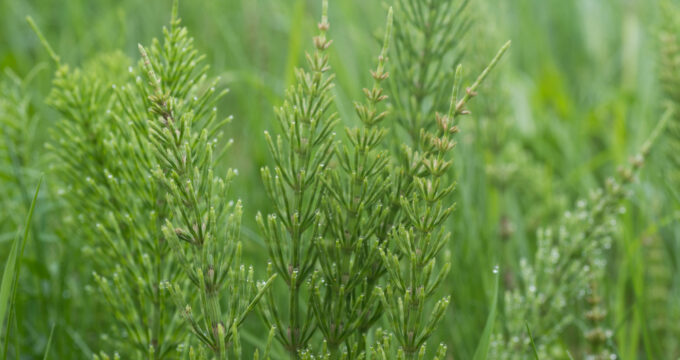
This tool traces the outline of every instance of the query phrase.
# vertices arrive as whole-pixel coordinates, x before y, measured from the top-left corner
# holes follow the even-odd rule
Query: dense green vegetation
[[[11,1],[0,2],[0,270],[0,359],[138,359],[252,359],[677,359],[680,355],[680,163],[680,4],[672,0],[469,0],[316,1],[236,0],[156,1]]]

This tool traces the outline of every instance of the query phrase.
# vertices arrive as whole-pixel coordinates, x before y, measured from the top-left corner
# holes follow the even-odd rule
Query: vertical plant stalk
[[[419,1],[397,0],[395,12],[397,20],[395,24],[395,73],[391,88],[394,98],[397,122],[407,131],[413,148],[420,150],[420,129],[431,130],[435,125],[435,113],[441,109],[445,109],[447,105],[448,90],[453,80],[453,65],[460,63],[462,53],[461,40],[469,27],[470,20],[464,17],[467,0],[458,1],[448,0],[425,0]]]
[[[575,209],[566,212],[554,231],[549,227],[538,232],[538,248],[532,265],[523,259],[520,263],[520,286],[505,294],[506,327],[507,337],[497,334],[495,354],[502,359],[522,359],[526,357],[529,340],[524,329],[525,321],[529,324],[533,332],[543,334],[536,345],[541,355],[558,338],[561,331],[574,321],[574,315],[568,312],[568,306],[573,304],[575,300],[583,297],[605,264],[604,253],[611,245],[612,238],[615,234],[618,214],[623,210],[621,203],[627,196],[627,189],[644,163],[653,145],[674,113],[670,110],[665,113],[636,156],[630,159],[630,164],[619,169],[617,177],[608,178],[603,189],[591,192],[589,201],[582,200],[578,201]]]
[[[662,352],[671,355],[677,354],[678,337],[673,336],[676,332],[677,325],[672,322],[673,316],[669,317],[669,313],[673,314],[673,297],[671,293],[673,273],[668,254],[664,244],[661,235],[654,233],[643,235],[642,241],[645,248],[645,271],[646,279],[645,288],[648,295],[648,318],[651,333],[657,340]]]
[[[312,241],[321,234],[321,213],[319,206],[324,191],[321,176],[332,155],[336,113],[329,114],[329,108],[332,104],[331,92],[334,76],[329,74],[330,68],[326,51],[333,42],[325,37],[329,27],[327,13],[329,4],[324,0],[321,21],[318,25],[319,35],[314,38],[315,52],[305,57],[311,72],[300,69],[296,71],[296,84],[287,91],[284,104],[275,111],[282,132],[274,139],[265,131],[265,137],[275,165],[272,170],[264,167],[261,172],[266,191],[274,207],[274,213],[267,216],[266,220],[258,212],[257,221],[266,241],[270,259],[270,271],[278,273],[288,287],[288,303],[287,320],[277,309],[277,303],[271,295],[266,300],[265,317],[270,325],[277,327],[277,338],[289,352],[292,359],[298,358],[300,350],[305,348],[315,329],[312,311],[305,312],[300,298],[301,285],[308,279],[316,264],[317,254]]]
[[[611,331],[604,328],[603,324],[606,318],[606,309],[601,305],[602,299],[599,294],[596,282],[591,282],[589,289],[590,290],[586,300],[589,306],[589,308],[585,315],[588,323],[588,329],[584,335],[588,343],[587,358],[595,360],[607,360],[611,359],[611,354],[606,345],[607,340],[611,337]]]
[[[16,239],[12,242],[10,251],[6,260],[0,283],[0,335],[4,334],[3,359],[7,358],[10,335],[10,327],[13,321],[16,303],[16,296],[19,285],[19,280],[22,264],[22,259],[31,228],[31,223],[40,188],[42,181],[42,176],[38,183],[32,200],[29,207],[23,229],[23,236],[17,235]],[[2,329],[4,323],[7,317],[6,325],[4,331]]]
[[[667,184],[667,190],[671,198],[677,201],[670,201],[666,208],[668,213],[675,213],[669,216],[671,225],[659,226],[665,231],[660,231],[658,236],[652,235],[648,258],[651,262],[647,270],[651,283],[649,284],[651,323],[651,328],[663,349],[665,355],[676,357],[680,356],[680,327],[677,322],[669,321],[668,313],[677,315],[680,311],[680,303],[672,301],[673,296],[669,296],[670,280],[663,277],[669,276],[672,270],[668,261],[664,261],[664,250],[662,244],[670,239],[662,237],[664,233],[677,234],[680,230],[678,226],[680,214],[677,200],[680,199],[680,114],[676,113],[670,121],[665,135],[666,155],[662,168]],[[662,27],[659,35],[659,78],[665,97],[677,111],[680,106],[680,8],[677,3],[670,0],[660,1],[662,18]]]
[[[323,203],[324,216],[326,226],[322,235],[315,239],[315,245],[319,254],[320,271],[314,274],[312,281],[313,287],[311,302],[317,324],[327,344],[331,359],[355,359],[360,357],[366,347],[364,338],[369,329],[382,315],[381,304],[374,288],[384,273],[378,249],[388,239],[379,237],[378,231],[385,219],[387,207],[383,206],[389,185],[385,170],[389,160],[388,153],[380,148],[387,131],[380,125],[388,113],[380,110],[382,102],[387,99],[381,84],[389,77],[386,67],[392,24],[392,8],[388,13],[383,46],[378,59],[377,69],[371,71],[373,82],[372,88],[363,90],[366,97],[365,103],[355,102],[355,111],[363,126],[354,128],[344,128],[350,145],[336,145],[334,154],[339,167],[328,169],[322,178],[327,195]]]
[[[228,359],[230,351],[239,355],[238,328],[269,286],[274,277],[256,287],[252,267],[247,271],[240,261],[239,231],[242,211],[240,201],[227,203],[229,185],[236,173],[230,170],[224,179],[214,175],[213,153],[219,139],[215,136],[220,126],[230,120],[217,121],[216,103],[227,91],[215,92],[217,80],[213,80],[205,91],[202,71],[196,71],[197,62],[185,29],[179,27],[180,21],[177,17],[177,1],[173,8],[173,22],[168,34],[174,39],[166,49],[171,60],[175,55],[181,60],[176,64],[152,59],[143,46],[139,45],[143,66],[148,78],[148,88],[142,93],[149,93],[151,115],[149,136],[159,166],[153,172],[167,190],[166,200],[171,209],[162,230],[195,290],[183,290],[179,283],[165,283],[184,318],[199,341],[219,359]],[[198,294],[200,316],[196,317],[186,299],[191,303],[194,292]],[[194,95],[187,100],[174,96],[176,92]],[[174,84],[172,79],[181,79]]]
[[[400,197],[400,203],[406,221],[391,232],[392,247],[382,246],[381,255],[389,276],[389,282],[381,296],[388,315],[389,322],[400,346],[398,357],[410,360],[424,356],[426,348],[425,343],[443,317],[450,298],[446,296],[432,305],[427,304],[428,300],[435,296],[435,292],[446,276],[450,267],[448,260],[439,268],[435,265],[441,252],[449,240],[450,235],[442,226],[453,210],[453,205],[445,204],[455,187],[448,179],[448,171],[452,163],[447,157],[456,144],[454,137],[457,133],[456,117],[469,113],[465,108],[468,101],[476,95],[476,90],[510,46],[509,41],[500,50],[471,86],[467,88],[463,97],[458,96],[462,77],[462,66],[457,66],[448,113],[436,115],[437,132],[433,134],[421,128],[420,135],[422,153],[408,149],[407,153],[411,159],[414,189],[413,194]],[[438,353],[445,354],[445,346],[441,343]]]
[[[52,134],[54,139],[48,146],[57,159],[57,174],[62,188],[57,192],[62,194],[74,219],[62,218],[65,238],[83,239],[85,255],[92,258],[96,266],[93,275],[103,301],[107,305],[116,326],[112,327],[113,336],[104,336],[105,344],[126,356],[133,357],[145,355],[151,358],[162,359],[181,342],[175,331],[174,316],[163,315],[165,298],[160,294],[159,284],[175,265],[174,258],[165,256],[167,247],[156,240],[162,236],[155,217],[164,211],[158,207],[159,193],[157,183],[148,180],[149,150],[146,142],[127,128],[127,122],[139,120],[127,115],[145,106],[141,103],[126,103],[127,109],[117,102],[118,89],[111,83],[129,76],[123,68],[128,59],[114,54],[91,61],[85,68],[72,70],[60,63],[47,102],[64,116]],[[164,256],[164,262],[152,261]]]
[[[663,89],[665,97],[676,108],[680,107],[680,8],[671,1],[661,1],[663,18],[662,29],[659,36],[660,50],[659,79]],[[667,157],[672,166],[669,167],[669,184],[672,192],[678,190],[680,182],[680,138],[680,113],[676,113],[674,118],[669,121],[667,132],[667,144],[668,148]],[[674,194],[679,195],[676,191]]]

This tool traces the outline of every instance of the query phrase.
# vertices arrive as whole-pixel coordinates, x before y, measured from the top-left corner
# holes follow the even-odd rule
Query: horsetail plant
[[[584,335],[588,345],[586,358],[590,360],[611,360],[612,354],[607,345],[607,341],[612,337],[612,331],[605,328],[606,318],[607,313],[606,309],[602,303],[602,298],[598,290],[598,280],[594,281],[590,284],[586,298],[588,308],[585,317],[587,321],[586,331]]]
[[[51,147],[61,161],[60,174],[72,187],[63,190],[69,204],[81,214],[76,225],[86,238],[101,239],[88,250],[104,272],[111,273],[112,282],[106,277],[95,273],[95,279],[117,321],[113,338],[109,338],[113,349],[127,357],[142,356],[158,359],[170,357],[187,339],[170,299],[161,288],[167,288],[175,304],[180,305],[179,314],[190,322],[191,329],[204,346],[197,353],[191,349],[190,356],[227,358],[230,352],[239,355],[237,329],[272,281],[255,285],[253,270],[239,265],[240,248],[238,241],[241,211],[240,204],[226,201],[228,185],[236,172],[231,171],[223,178],[213,175],[213,150],[218,146],[219,130],[229,119],[218,120],[215,104],[226,91],[216,92],[217,79],[207,81],[207,66],[199,66],[203,58],[193,47],[193,41],[180,23],[174,2],[170,29],[164,29],[164,43],[154,40],[149,52],[140,45],[142,57],[140,68],[149,79],[147,83],[130,67],[124,67],[129,61],[121,55],[99,59],[84,70],[70,71],[66,65],[59,66],[49,102],[64,115],[57,134],[62,140]],[[191,295],[195,292],[183,290],[185,279],[198,288],[198,299]],[[200,316],[195,317],[186,302],[199,301]],[[232,294],[226,301],[221,295],[227,290]],[[128,84],[118,87],[113,82],[121,80]]]
[[[680,353],[678,341],[680,333],[680,325],[673,321],[680,312],[680,307],[673,302],[672,283],[673,277],[671,261],[661,235],[656,233],[645,234],[642,241],[645,248],[646,272],[645,281],[649,305],[648,315],[650,330],[664,354],[676,356]]]
[[[31,111],[32,100],[28,93],[29,85],[34,78],[46,66],[36,66],[23,80],[8,68],[0,80],[0,127],[3,142],[0,146],[0,176],[8,180],[7,185],[12,184],[13,186],[3,186],[2,197],[7,198],[13,195],[11,191],[16,189],[21,203],[26,209],[31,203],[30,191],[24,182],[27,175],[28,165],[33,159],[36,140],[34,131],[38,124],[38,118]],[[18,214],[9,210],[5,215],[10,216]]]
[[[462,56],[462,39],[470,24],[470,20],[464,16],[468,0],[428,0],[420,1],[398,0],[395,2],[394,53],[394,74],[391,88],[397,123],[408,133],[413,147],[418,149],[421,128],[430,131],[436,124],[435,113],[447,107],[450,86],[454,79],[454,66],[460,63]]]
[[[135,137],[126,120],[119,115],[113,90],[113,83],[130,76],[125,69],[128,59],[119,54],[91,60],[83,69],[70,70],[68,66],[59,64],[48,103],[62,114],[63,120],[58,124],[53,136],[57,140],[47,144],[57,159],[56,169],[61,185],[57,192],[65,201],[69,216],[63,219],[61,237],[70,242],[74,236],[82,238],[85,253],[89,254],[95,265],[94,278],[100,293],[113,317],[110,331],[102,334],[102,340],[125,357],[137,357],[147,353],[150,358],[164,358],[184,340],[178,332],[178,323],[167,308],[170,304],[159,288],[161,281],[175,277],[175,263],[161,237],[159,216],[166,210],[157,204],[161,199],[160,190],[155,182],[149,181],[150,155],[149,148],[143,138]]]
[[[358,126],[346,125],[344,137],[333,133],[339,122],[334,110],[327,1],[323,1],[319,31],[304,70],[296,70],[296,82],[275,112],[281,130],[264,136],[274,165],[260,169],[272,210],[256,217],[269,257],[266,281],[256,282],[255,269],[242,265],[240,237],[242,204],[230,191],[238,171],[221,169],[217,162],[231,143],[220,131],[232,119],[218,116],[217,106],[225,94],[220,80],[209,77],[206,63],[177,16],[177,2],[173,6],[171,22],[161,39],[140,47],[138,65],[119,52],[97,57],[74,69],[65,65],[38,33],[57,67],[49,104],[61,114],[47,146],[56,171],[48,184],[55,187],[60,217],[45,218],[61,241],[45,243],[66,255],[81,247],[96,287],[87,301],[62,289],[80,288],[81,268],[69,275],[74,285],[63,287],[38,280],[23,299],[48,299],[39,291],[48,290],[92,306],[82,311],[105,314],[87,319],[84,343],[94,343],[96,356],[83,346],[85,356],[97,359],[231,359],[242,357],[241,336],[256,347],[268,342],[263,358],[269,358],[269,344],[275,337],[291,359],[445,359],[448,348],[431,342],[449,334],[435,333],[445,317],[451,295],[443,286],[449,274],[455,171],[451,158],[470,98],[507,49],[506,44],[466,92],[462,86],[463,37],[470,23],[466,13],[467,0],[396,0],[388,14],[384,41],[363,100],[353,103]],[[608,250],[621,229],[618,218],[629,187],[649,151],[650,141],[619,176],[591,193],[556,222],[537,231],[535,255],[520,261],[516,279],[510,279],[501,310],[505,317],[495,333],[490,359],[559,358],[569,355],[560,341],[581,335],[583,339],[568,351],[591,358],[612,358],[615,347],[606,326],[607,287],[602,287]],[[498,235],[525,250],[533,247],[525,238],[546,217],[553,217],[562,200],[538,204],[544,192],[531,187],[542,170],[533,164],[531,151],[568,148],[562,137],[523,148],[533,131],[533,122],[509,137],[491,109],[491,131],[480,121],[473,135],[488,138],[463,149],[478,153],[462,167],[467,178],[482,180],[462,193],[463,198],[486,201],[478,207],[490,218],[456,222],[471,227],[455,234],[487,236],[496,233],[479,227],[498,224]],[[632,272],[644,317],[631,324],[650,323],[649,332],[631,332],[630,338],[642,338],[648,357],[657,351],[678,354],[677,330],[667,318],[675,309],[671,271],[675,260],[664,255],[678,229],[675,216],[654,224],[645,259],[647,282],[638,287],[641,271]],[[32,131],[39,108],[13,88],[0,87],[0,176],[6,182],[0,193],[29,205],[20,183],[33,176],[30,154],[41,133]],[[666,97],[675,105],[680,104],[680,51],[678,10],[663,11],[660,74]],[[663,200],[662,211],[676,210],[680,140],[678,118],[667,114],[669,155],[664,164],[670,197]],[[256,307],[266,321],[270,335],[255,336],[241,328]],[[485,358],[498,307],[493,303],[474,358]],[[484,254],[488,244],[466,248],[464,261],[490,261],[494,254]],[[459,345],[455,356],[471,355],[467,337],[454,333],[450,341]],[[555,80],[525,89],[552,98]],[[453,325],[452,329],[481,323],[476,311]],[[5,346],[5,351],[27,348],[38,334]],[[476,302],[474,284],[469,284],[459,308]],[[56,281],[55,261],[35,267]],[[19,318],[12,314],[3,326],[6,344],[10,326],[19,326]],[[627,278],[621,278],[620,299],[627,303]],[[497,184],[510,197],[497,196],[490,184]],[[9,210],[2,219],[19,218]],[[304,14],[301,0],[294,12]],[[480,105],[488,113],[494,103]],[[5,225],[0,241],[8,239]],[[289,54],[297,54],[294,40]],[[638,218],[625,223],[636,227]],[[635,344],[629,353],[641,352]]]
[[[447,158],[456,144],[454,137],[459,130],[456,124],[457,117],[469,113],[465,106],[471,98],[475,96],[478,87],[496,65],[510,46],[509,41],[500,50],[462,97],[458,95],[462,80],[462,66],[457,66],[449,109],[446,114],[436,114],[436,134],[421,128],[420,135],[422,153],[406,148],[412,167],[407,172],[413,176],[414,189],[410,195],[401,195],[399,201],[405,221],[390,232],[391,246],[382,246],[380,250],[389,279],[384,291],[380,291],[383,305],[386,309],[391,329],[399,344],[397,359],[414,359],[423,357],[426,350],[426,342],[444,315],[451,297],[445,297],[437,301],[426,314],[427,300],[435,295],[436,290],[447,275],[450,264],[446,259],[443,266],[437,268],[436,263],[451,234],[445,230],[444,223],[453,210],[453,205],[444,205],[454,188],[454,184],[448,180],[450,167],[453,162]],[[442,359],[446,351],[445,345],[441,344],[435,358]]]
[[[669,109],[664,115],[637,155],[630,160],[630,167],[620,168],[618,178],[608,178],[604,188],[592,191],[587,200],[579,200],[574,210],[565,212],[563,218],[554,228],[548,227],[539,230],[537,238],[538,247],[532,265],[524,258],[520,262],[518,287],[505,293],[505,329],[497,330],[493,344],[493,357],[500,359],[523,359],[529,357],[532,350],[532,342],[540,357],[551,357],[552,346],[566,326],[576,320],[569,310],[577,299],[583,300],[591,288],[592,283],[602,281],[598,277],[604,270],[606,263],[604,253],[610,248],[618,227],[617,223],[618,215],[626,210],[621,204],[628,194],[627,187],[634,181],[635,175],[642,166],[652,146],[664,128],[672,113]],[[526,331],[527,326],[538,336],[532,339]]]
[[[382,111],[380,105],[387,98],[381,85],[389,76],[386,67],[392,24],[392,8],[388,14],[383,46],[378,59],[377,68],[371,72],[374,87],[364,90],[366,98],[365,103],[355,102],[355,110],[362,127],[344,128],[350,145],[337,145],[333,154],[338,166],[326,169],[322,179],[327,196],[323,202],[326,228],[323,235],[314,240],[319,256],[320,271],[314,274],[312,281],[314,287],[311,299],[311,305],[316,316],[316,323],[326,342],[332,359],[359,359],[366,350],[365,336],[371,327],[380,317],[382,313],[380,300],[374,290],[384,272],[378,249],[388,240],[380,235],[379,229],[386,220],[387,208],[383,204],[388,194],[388,181],[385,171],[389,160],[388,153],[380,147],[388,131],[380,125],[387,115],[387,111]]]
[[[315,269],[318,256],[313,242],[323,233],[320,205],[324,187],[321,177],[333,154],[334,128],[337,114],[328,112],[333,100],[331,93],[334,75],[329,74],[330,68],[326,51],[333,42],[325,37],[329,27],[327,15],[328,3],[324,0],[321,21],[318,25],[319,35],[314,38],[315,52],[305,57],[311,72],[299,68],[296,72],[297,83],[286,92],[285,102],[275,111],[282,132],[274,138],[265,132],[266,140],[275,165],[271,171],[268,167],[262,168],[261,173],[267,194],[273,203],[274,213],[264,218],[260,212],[257,216],[257,221],[266,241],[270,259],[269,271],[277,273],[285,282],[288,288],[288,308],[285,313],[278,310],[278,306],[271,292],[266,298],[264,315],[269,324],[277,328],[277,338],[290,354],[292,359],[298,358],[300,351],[306,348],[315,329],[313,310],[304,306],[301,292],[302,286],[310,277]]]
[[[218,92],[215,87],[220,79],[208,80],[205,75],[206,68],[198,67],[202,58],[193,47],[193,40],[188,37],[186,28],[180,27],[175,1],[171,26],[166,32],[167,42],[162,48],[155,42],[150,54],[139,44],[143,67],[148,78],[147,87],[140,87],[141,94],[149,94],[147,99],[150,103],[149,135],[157,163],[154,173],[166,190],[166,202],[170,209],[162,229],[165,238],[170,244],[186,276],[198,294],[199,316],[194,315],[192,306],[184,303],[192,301],[194,290],[188,291],[178,283],[165,283],[180,310],[182,317],[188,321],[194,334],[212,355],[199,352],[199,358],[229,359],[231,353],[240,358],[238,328],[266,290],[274,276],[265,283],[255,284],[253,267],[247,270],[240,263],[240,251],[239,235],[241,216],[241,202],[227,202],[229,185],[235,175],[231,169],[224,178],[215,175],[213,153],[218,143],[220,127],[231,119],[217,120],[216,101],[227,92]]]
[[[661,3],[664,7],[664,22],[659,36],[661,49],[659,69],[660,73],[660,81],[663,87],[665,97],[677,108],[680,104],[680,8],[675,4],[670,1],[665,1]],[[674,118],[669,121],[667,134],[668,152],[668,158],[672,165],[669,172],[669,186],[672,191],[677,191],[680,180],[680,147],[680,114],[676,114]],[[680,196],[677,192],[673,192],[676,199]]]

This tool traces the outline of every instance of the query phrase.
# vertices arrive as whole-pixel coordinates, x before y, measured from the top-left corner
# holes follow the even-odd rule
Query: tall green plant
[[[327,169],[322,176],[326,196],[322,203],[325,225],[324,233],[315,240],[320,271],[314,274],[311,304],[315,314],[316,322],[328,346],[332,359],[356,359],[361,357],[366,349],[365,337],[372,326],[382,316],[382,306],[375,290],[385,272],[378,250],[388,239],[379,231],[387,220],[388,207],[383,204],[387,200],[389,181],[385,170],[390,160],[388,152],[381,147],[387,131],[381,124],[388,113],[380,106],[387,98],[381,85],[389,76],[386,67],[392,24],[392,8],[388,14],[383,46],[378,59],[377,68],[371,71],[373,87],[364,89],[365,102],[355,102],[354,107],[362,127],[345,128],[348,145],[336,145],[334,153],[335,167]]]
[[[398,198],[405,221],[390,232],[391,246],[384,246],[380,252],[389,276],[388,284],[381,296],[387,311],[390,326],[399,344],[397,358],[414,359],[425,354],[426,342],[444,316],[450,297],[446,296],[432,305],[427,305],[427,300],[431,299],[446,276],[450,265],[447,258],[439,268],[436,264],[442,250],[449,241],[450,234],[443,225],[453,210],[448,198],[454,189],[454,182],[449,179],[451,162],[449,154],[456,144],[454,137],[458,132],[457,117],[469,113],[466,109],[467,102],[476,95],[476,90],[510,46],[509,41],[499,51],[489,64],[470,86],[466,88],[464,95],[459,96],[462,80],[462,66],[457,67],[448,113],[436,115],[437,131],[433,133],[420,129],[421,152],[405,147],[410,167],[398,173],[412,176],[413,191]],[[446,350],[442,343],[435,358],[443,358]]]
[[[225,177],[215,176],[213,153],[219,144],[220,127],[232,118],[218,120],[216,102],[226,91],[218,92],[215,87],[220,79],[206,80],[205,69],[198,66],[202,58],[195,50],[185,28],[181,27],[175,2],[170,30],[166,30],[167,45],[163,47],[153,44],[150,56],[143,46],[139,46],[143,66],[148,82],[137,89],[137,97],[149,94],[144,100],[150,103],[150,113],[138,119],[143,121],[150,114],[148,137],[153,148],[156,162],[153,171],[166,193],[165,200],[169,208],[162,230],[191,285],[191,291],[180,281],[166,282],[181,314],[187,321],[196,337],[212,355],[201,354],[200,357],[226,359],[232,354],[239,359],[241,355],[238,333],[238,328],[266,290],[274,276],[267,282],[256,286],[253,267],[247,270],[240,263],[239,231],[242,211],[240,202],[227,201],[229,185],[236,173],[231,169]],[[123,106],[135,107],[131,100],[133,93],[120,94]],[[199,313],[194,315],[193,307],[200,309]]]
[[[19,233],[16,238],[12,243],[4,268],[0,282],[0,334],[4,339],[2,349],[3,359],[7,358],[10,335],[10,329],[13,322],[12,318],[16,316],[13,311],[16,299],[16,295],[19,284],[19,278],[21,270],[22,259],[29,234],[30,227],[42,179],[41,178],[36,188],[23,228],[23,234]],[[18,349],[15,350],[18,356]],[[18,337],[18,334],[13,335]]]
[[[333,153],[334,127],[337,120],[336,114],[329,111],[333,98],[331,94],[334,76],[330,73],[327,50],[333,42],[326,37],[329,26],[327,14],[329,4],[324,0],[321,21],[318,25],[319,35],[314,38],[315,52],[306,58],[310,72],[300,69],[296,71],[296,83],[287,92],[283,105],[276,109],[277,120],[281,128],[280,134],[273,138],[265,131],[268,147],[275,164],[274,169],[262,168],[261,172],[266,191],[273,205],[274,213],[264,218],[260,212],[257,216],[257,221],[265,238],[270,258],[270,272],[276,272],[285,282],[288,288],[288,304],[286,312],[279,311],[277,303],[271,294],[267,297],[265,315],[268,322],[277,328],[277,338],[293,358],[297,358],[300,351],[306,348],[315,329],[312,310],[305,308],[301,288],[315,269],[318,256],[313,241],[322,234],[322,213],[319,206],[324,195],[324,186],[320,176],[328,165]]]
[[[395,0],[394,52],[394,67],[391,90],[395,110],[394,115],[398,123],[408,134],[412,147],[419,149],[421,128],[430,131],[436,126],[435,113],[447,107],[450,87],[454,80],[454,67],[461,62],[463,52],[462,39],[470,24],[470,19],[466,15],[467,0],[454,1],[450,0],[427,0],[421,1]]]
[[[208,67],[200,64],[204,58],[194,47],[186,29],[180,25],[175,1],[170,27],[165,29],[163,42],[154,40],[148,51],[140,45],[142,57],[138,69],[126,66],[129,61],[121,55],[102,57],[82,70],[59,66],[49,102],[65,116],[55,133],[58,143],[49,145],[60,161],[59,173],[66,187],[62,191],[70,208],[79,215],[71,229],[87,242],[94,241],[89,249],[98,271],[94,276],[101,293],[116,319],[110,348],[127,356],[145,356],[152,358],[176,357],[178,346],[188,341],[186,329],[179,320],[183,317],[201,345],[198,355],[226,358],[231,354],[240,355],[237,329],[267,288],[269,282],[256,285],[252,268],[248,270],[239,263],[240,252],[239,237],[241,205],[227,200],[228,185],[235,174],[233,170],[223,177],[214,175],[214,151],[227,148],[219,142],[221,127],[231,118],[217,119],[216,102],[226,91],[217,92],[218,79],[208,80],[206,74]],[[194,315],[189,304],[196,302],[200,314]],[[185,278],[197,291],[188,290]],[[144,73],[148,81],[137,75],[137,71]]]
[[[660,45],[660,59],[659,74],[662,87],[665,97],[677,108],[680,104],[680,8],[669,1],[662,1],[663,17],[662,27],[659,35]],[[677,190],[677,186],[680,182],[680,153],[680,114],[676,113],[675,117],[669,121],[668,128],[668,159],[672,165],[669,169],[669,183],[672,192]],[[680,195],[676,191],[675,193],[676,200]]]
[[[526,330],[527,325],[537,337],[533,338],[536,350],[541,357],[553,356],[552,349],[566,327],[577,319],[572,310],[579,300],[584,300],[593,283],[601,283],[606,263],[606,253],[618,231],[618,217],[624,210],[621,203],[628,195],[627,187],[634,181],[636,173],[642,166],[651,148],[672,115],[670,110],[663,117],[637,155],[631,159],[630,167],[620,168],[618,178],[608,178],[603,189],[592,190],[587,199],[579,200],[573,210],[565,212],[560,222],[552,227],[542,228],[537,235],[537,249],[532,262],[521,259],[517,287],[506,291],[504,301],[505,309],[504,324],[496,333],[493,350],[493,357],[501,359],[524,359],[530,355],[532,340]]]
[[[157,183],[149,180],[152,161],[150,147],[144,138],[135,135],[116,99],[115,84],[135,75],[127,71],[130,61],[119,52],[94,59],[83,67],[72,70],[59,62],[48,103],[61,113],[63,120],[58,123],[48,147],[56,158],[55,171],[60,184],[57,192],[65,202],[65,213],[59,235],[66,239],[76,237],[85,245],[84,250],[94,265],[94,276],[100,294],[113,318],[106,318],[108,324],[102,328],[105,346],[126,356],[138,356],[144,354],[163,359],[183,341],[173,312],[166,310],[169,302],[160,289],[160,281],[176,277],[175,262],[168,254],[167,242],[162,241],[161,222],[167,211],[163,203],[163,195]],[[144,115],[145,105],[140,101],[136,107],[126,110]],[[145,121],[136,125],[145,129]]]

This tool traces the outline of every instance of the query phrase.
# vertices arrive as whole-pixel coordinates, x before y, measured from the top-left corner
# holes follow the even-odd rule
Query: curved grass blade
[[[23,255],[26,243],[29,233],[30,225],[34,211],[37,198],[42,180],[42,176],[38,184],[25,222],[23,236],[22,238],[17,238],[13,243],[4,269],[0,286],[0,324],[2,324],[8,312],[11,308],[14,302],[21,264],[21,259]],[[8,321],[5,331],[5,344],[3,354],[3,359],[7,359],[7,355],[10,321]]]
[[[528,321],[525,321],[525,324],[528,334],[532,348],[534,356],[536,360],[540,360],[539,357],[537,349],[535,344],[534,341]]]
[[[498,270],[494,268],[495,278],[495,284],[492,298],[491,303],[491,307],[486,323],[485,327],[474,355],[473,360],[487,360],[488,352],[491,341],[491,337],[493,333],[493,328],[496,321],[499,285],[499,281]]]
[[[55,327],[56,327],[56,324],[53,324],[51,329],[49,338],[45,348],[44,357],[43,355],[43,360],[47,360],[48,358],[49,353],[53,336]]]

